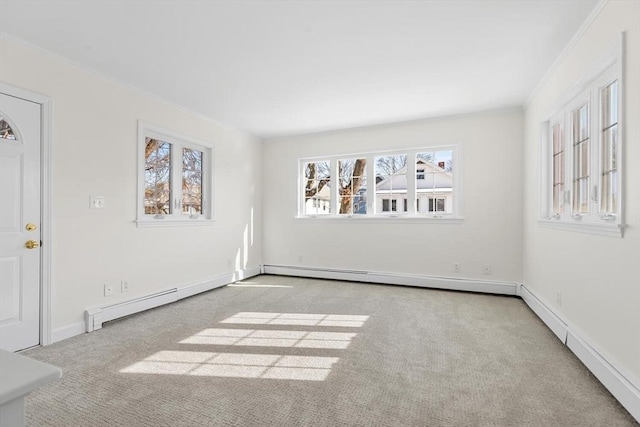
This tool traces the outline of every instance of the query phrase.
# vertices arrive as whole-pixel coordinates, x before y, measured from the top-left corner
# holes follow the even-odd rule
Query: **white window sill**
[[[539,219],[538,224],[544,227],[576,232],[580,232],[590,234],[602,235],[612,237],[618,237],[622,238],[624,234],[624,230],[625,226],[622,224],[610,223],[581,222],[572,220],[572,223],[567,220],[543,219]]]
[[[138,228],[153,227],[174,227],[197,226],[208,226],[213,224],[216,221],[212,219],[195,218],[193,219],[186,219],[178,218],[174,219],[170,218],[158,219],[148,218],[150,219],[144,218],[146,219],[137,220],[135,221]]]
[[[404,214],[392,215],[319,215],[315,216],[311,215],[304,215],[295,217],[296,220],[326,221],[336,221],[365,222],[389,222],[412,223],[462,223],[465,219],[461,217],[446,216],[436,217],[428,215],[408,215]]]

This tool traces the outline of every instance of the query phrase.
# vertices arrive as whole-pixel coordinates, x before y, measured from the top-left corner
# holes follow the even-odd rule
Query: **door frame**
[[[53,244],[52,221],[52,131],[52,101],[49,97],[24,89],[0,81],[0,92],[41,105],[41,149],[40,156],[41,180],[40,184],[41,188],[41,215],[40,222],[41,234],[43,243],[40,250],[41,261],[40,266],[40,346],[52,344],[51,304],[52,276],[52,250]]]

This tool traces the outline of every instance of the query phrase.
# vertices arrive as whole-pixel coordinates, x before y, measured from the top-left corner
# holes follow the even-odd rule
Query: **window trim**
[[[365,152],[325,155],[298,158],[298,177],[296,185],[297,198],[296,219],[331,220],[360,220],[364,221],[400,219],[404,222],[450,222],[455,223],[462,222],[463,196],[462,187],[463,175],[462,164],[463,142],[457,142],[444,145],[424,146],[417,148],[412,148]],[[329,161],[331,169],[331,176],[337,176],[338,160],[366,158],[367,194],[367,214],[338,214],[337,189],[332,187],[331,210],[329,214],[304,214],[304,198],[302,193],[305,183],[305,163],[317,161]],[[452,174],[452,191],[455,196],[452,203],[452,213],[438,212],[429,212],[419,213],[415,211],[416,185],[416,157],[418,153],[431,152],[437,151],[452,151],[452,161],[455,168]],[[407,160],[407,192],[406,196],[408,211],[375,212],[376,195],[375,190],[375,158],[381,156],[396,155],[405,154],[414,161]]]
[[[210,225],[215,221],[214,202],[214,147],[212,143],[197,139],[145,121],[138,120],[138,153],[137,166],[136,223],[137,227],[205,226]],[[182,155],[182,148],[191,148],[203,152],[202,166],[203,170],[202,184],[204,189],[202,206],[204,213],[195,217],[178,213],[173,213],[159,218],[144,213],[145,175],[145,148],[147,136],[172,144],[172,159]],[[179,180],[177,169],[181,171],[181,167],[175,167],[176,162],[172,161],[171,178],[172,182]],[[173,200],[178,196],[172,195]],[[174,149],[176,146],[179,150]]]
[[[625,228],[624,213],[624,197],[625,189],[624,170],[625,106],[624,44],[624,32],[618,42],[604,53],[594,64],[589,71],[582,76],[560,100],[558,105],[541,125],[539,196],[539,212],[538,223],[546,227],[586,233],[619,237],[623,237]],[[617,160],[618,190],[616,204],[616,213],[613,221],[601,215],[599,208],[601,192],[602,144],[601,122],[602,118],[602,89],[617,80],[618,84],[618,142],[616,154]],[[573,209],[574,156],[571,112],[585,102],[589,102],[589,129],[590,137],[589,158],[590,176],[589,189],[590,195],[597,184],[597,201],[589,196],[590,213],[575,215]],[[564,130],[565,157],[564,162],[564,213],[559,214],[553,213],[553,171],[552,126],[560,122]]]

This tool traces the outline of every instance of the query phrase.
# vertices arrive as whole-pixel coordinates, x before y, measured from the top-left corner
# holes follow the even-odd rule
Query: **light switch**
[[[90,208],[95,209],[99,209],[104,208],[105,200],[106,199],[102,196],[90,196]]]

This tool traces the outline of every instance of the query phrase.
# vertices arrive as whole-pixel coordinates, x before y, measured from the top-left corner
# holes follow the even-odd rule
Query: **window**
[[[351,218],[392,217],[407,218],[420,216],[428,218],[459,218],[459,187],[460,173],[456,165],[460,157],[460,145],[433,149],[413,149],[402,152],[384,153],[364,153],[347,157],[338,155],[317,159],[300,159],[300,203],[298,213],[300,217],[315,217],[322,216],[327,218],[344,217]]]
[[[444,212],[445,210],[445,199],[443,198],[429,198],[429,212]]]
[[[600,213],[607,217],[614,216],[617,212],[618,185],[617,162],[617,156],[619,143],[618,138],[619,131],[618,120],[618,82],[617,80],[602,89],[601,94],[601,104],[602,118],[600,126],[601,136],[601,144],[600,155],[601,159],[600,196]]]
[[[1,139],[12,140],[16,140],[16,136],[13,130],[11,125],[9,123],[5,118],[0,115],[0,137]]]
[[[549,121],[543,123],[542,153],[546,160],[541,170],[543,195],[541,209],[541,222],[546,225],[593,233],[622,236],[624,228],[622,213],[620,161],[621,151],[621,62],[622,52],[621,45],[613,49],[599,61],[600,65],[580,80],[581,84]]]
[[[564,164],[565,158],[564,137],[562,123],[555,123],[552,127],[552,161],[553,173],[552,177],[553,193],[552,211],[554,215],[558,215],[564,213]]]
[[[338,160],[339,178],[339,214],[347,215],[356,214],[367,214],[366,203],[366,158],[358,158],[354,159]]]
[[[425,171],[423,180],[417,181],[416,186],[416,193],[419,199],[428,201],[428,213],[435,214],[447,213],[449,214],[453,212],[453,200],[455,195],[453,189],[453,172],[454,168],[453,161],[453,150],[439,150],[437,151],[427,151],[417,153],[417,164]]]
[[[145,140],[145,170],[144,211],[145,215],[168,215],[172,213],[171,169],[172,144],[148,137]]]
[[[330,162],[325,160],[306,162],[304,166],[304,174],[305,178],[304,191],[304,214],[309,215],[326,214],[330,213]]]
[[[376,186],[375,191],[377,203],[376,204],[376,210],[380,210],[380,204],[385,200],[391,200],[391,210],[382,208],[382,212],[397,212],[397,199],[406,199],[407,193],[407,154],[395,154],[375,157],[375,164]],[[407,206],[404,202],[402,211],[407,212]]]
[[[589,110],[589,103],[586,103],[571,112],[571,116],[573,148],[573,203],[572,212],[580,214],[589,212],[589,190],[590,168],[589,155],[590,149]]]
[[[385,212],[397,212],[397,202],[395,199],[391,199],[385,198],[386,199],[382,199],[382,211]]]
[[[213,195],[212,164],[212,148],[205,143],[169,131],[156,126],[140,122],[139,127],[140,172],[138,221],[138,226],[159,225],[198,224],[205,223],[212,219],[212,209],[211,200]]]

